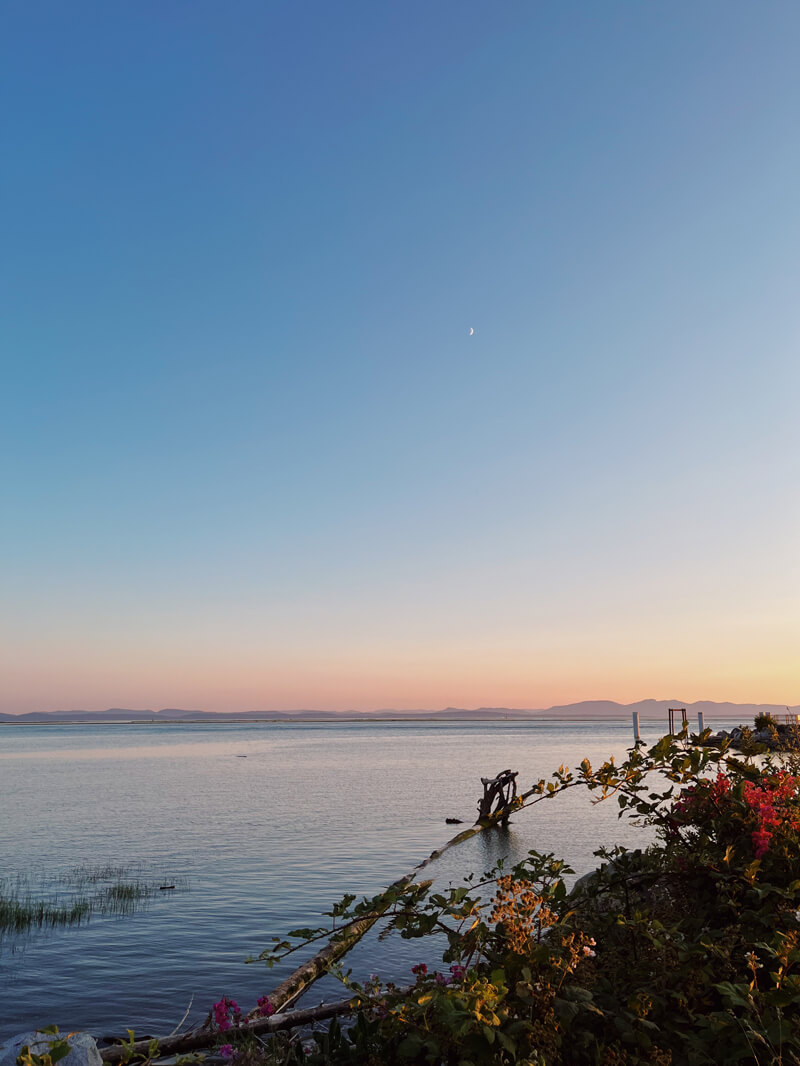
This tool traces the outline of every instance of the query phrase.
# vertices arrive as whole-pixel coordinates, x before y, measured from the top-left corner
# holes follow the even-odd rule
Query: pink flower
[[[459,982],[463,981],[466,974],[466,968],[458,963],[450,966],[450,972],[451,972],[453,981]]]
[[[226,1031],[232,1027],[228,1018],[228,1011],[225,996],[222,1000],[214,1004],[212,1008],[215,1023],[220,1031]]]
[[[232,1028],[232,1024],[239,1025],[241,1018],[241,1010],[237,1003],[227,997],[223,996],[219,1002],[213,1004],[212,1009],[214,1021],[218,1029],[223,1032]],[[233,1018],[233,1024],[230,1019],[230,1014]]]
[[[258,1013],[262,1016],[268,1017],[275,1013],[276,1009],[267,996],[262,996],[257,1001],[259,1011]]]
[[[423,963],[419,963],[412,967],[411,970],[412,973],[418,976],[423,976],[427,974],[427,965]]]
[[[770,842],[772,835],[768,830],[761,828],[751,833],[751,839],[754,849],[755,858],[760,860],[769,850]]]
[[[225,1044],[220,1047],[219,1051],[222,1056],[227,1059],[231,1059],[234,1055],[234,1050],[231,1044]]]

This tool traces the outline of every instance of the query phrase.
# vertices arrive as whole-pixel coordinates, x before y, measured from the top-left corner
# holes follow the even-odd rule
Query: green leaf
[[[416,1034],[412,1033],[405,1037],[400,1043],[397,1048],[398,1055],[403,1059],[412,1060],[418,1056],[423,1047],[423,1040]]]
[[[558,996],[554,1001],[554,1007],[555,1013],[559,1020],[568,1025],[575,1019],[578,1014],[580,1009],[577,1003],[569,1001]]]
[[[747,986],[735,985],[730,982],[722,982],[712,985],[724,998],[728,1003],[748,1009],[752,1006],[746,991]]]
[[[287,935],[293,938],[300,939],[309,939],[318,935],[323,934],[329,930],[318,928],[314,929],[310,928],[299,928],[294,930],[290,930]]]
[[[501,1046],[510,1054],[516,1058],[517,1045],[511,1038],[502,1031],[497,1031],[497,1039]]]

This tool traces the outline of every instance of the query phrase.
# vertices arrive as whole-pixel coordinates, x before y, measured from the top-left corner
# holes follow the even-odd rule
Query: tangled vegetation
[[[621,1066],[625,1064],[800,1063],[800,759],[795,755],[756,754],[740,760],[727,748],[694,747],[684,737],[665,737],[648,751],[640,744],[620,766],[611,760],[595,771],[586,760],[575,774],[561,767],[550,781],[537,782],[525,806],[579,786],[655,830],[655,842],[644,849],[600,851],[600,868],[567,891],[565,877],[572,872],[556,857],[531,851],[525,860],[440,892],[430,883],[413,885],[388,900],[387,922],[403,938],[421,939],[421,956],[431,958],[429,938],[445,945],[440,966],[415,965],[410,986],[400,988],[373,975],[361,984],[342,971],[339,975],[352,994],[354,1023],[301,1038],[277,1035],[264,1042],[247,1035],[245,1018],[220,1032],[221,1054],[240,1066],[268,1063],[477,1066],[514,1063],[520,1066]],[[342,936],[352,923],[387,906],[386,894],[359,901],[349,895],[332,909],[328,927],[296,930],[260,956],[269,965],[319,939]]]

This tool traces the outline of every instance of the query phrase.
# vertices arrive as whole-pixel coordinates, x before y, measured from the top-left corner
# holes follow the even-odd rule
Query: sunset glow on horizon
[[[9,159],[0,176],[6,210],[2,330],[3,580],[0,712],[165,707],[210,710],[540,708],[591,699],[800,703],[800,301],[798,7],[780,3],[499,5],[299,6],[176,1],[114,8],[90,2],[82,15],[54,3],[8,10],[0,70],[14,109],[3,118]]]

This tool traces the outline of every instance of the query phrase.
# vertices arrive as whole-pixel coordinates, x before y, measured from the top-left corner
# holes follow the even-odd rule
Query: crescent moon
[[[469,332],[469,336],[470,336],[474,335],[474,328],[470,327]]]

